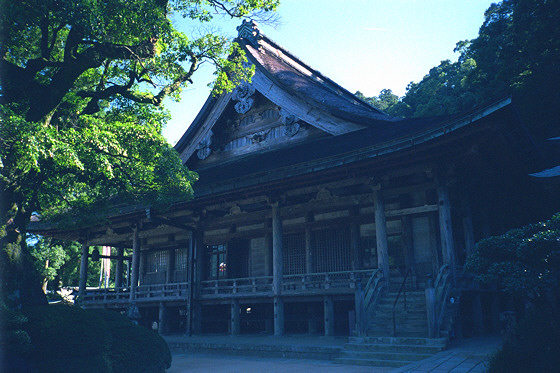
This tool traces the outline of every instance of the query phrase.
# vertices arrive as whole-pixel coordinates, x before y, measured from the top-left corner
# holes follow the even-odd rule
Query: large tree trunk
[[[1,205],[2,209],[0,212],[1,216],[2,231],[0,234],[0,273],[2,273],[0,287],[2,300],[10,307],[16,308],[21,306],[47,304],[46,296],[41,287],[42,279],[33,266],[33,258],[29,252],[26,241],[27,232],[26,226],[30,219],[31,214],[27,212],[14,202],[10,203],[6,201],[14,201],[14,198],[4,200]],[[9,197],[4,189],[0,197]]]

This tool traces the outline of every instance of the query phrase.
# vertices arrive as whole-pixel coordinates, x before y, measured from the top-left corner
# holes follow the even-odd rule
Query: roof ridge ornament
[[[243,20],[241,25],[236,28],[238,32],[238,38],[243,38],[247,40],[250,44],[256,48],[260,47],[258,43],[261,37],[261,34],[256,23],[252,20]]]

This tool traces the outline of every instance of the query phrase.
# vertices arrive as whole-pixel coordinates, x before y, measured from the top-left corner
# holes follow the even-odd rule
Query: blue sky
[[[306,63],[353,93],[359,90],[367,96],[378,95],[381,90],[387,88],[400,96],[404,95],[408,83],[420,81],[430,69],[446,59],[456,61],[458,55],[452,52],[457,41],[475,38],[484,19],[484,12],[493,1],[486,0],[283,0],[278,10],[282,22],[275,28],[265,25],[259,25],[260,31],[288,50]],[[194,84],[183,90],[181,103],[166,102],[166,107],[171,110],[172,118],[164,130],[164,135],[171,144],[175,144],[193,120],[209,94],[208,84],[212,79],[212,69],[208,65],[194,76]],[[225,35],[234,36],[240,21],[220,20],[214,23]],[[191,24],[179,18],[175,24],[189,35],[193,34]]]

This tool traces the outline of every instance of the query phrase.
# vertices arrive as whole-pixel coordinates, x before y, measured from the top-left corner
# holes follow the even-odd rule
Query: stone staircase
[[[436,353],[445,349],[447,345],[447,338],[393,337],[351,337],[335,361],[336,363],[367,366],[384,367],[393,367],[398,368],[429,357]]]
[[[412,290],[408,289],[406,292],[406,310],[404,306],[404,295],[402,292],[395,308],[395,323],[396,335],[394,335],[393,320],[393,305],[397,296],[397,291],[391,291],[381,298],[373,311],[368,315],[367,336],[373,336],[414,337],[428,337],[428,326],[427,313],[424,290]]]
[[[370,310],[368,316],[367,337],[351,337],[335,361],[339,363],[383,367],[400,367],[429,357],[447,347],[447,338],[428,338],[428,327],[426,303],[424,290],[413,288],[407,282],[406,293],[406,309],[404,305],[404,295],[401,291],[399,299],[395,308],[395,322],[396,336],[393,324],[393,306],[402,282],[402,277],[392,276],[390,291],[380,299],[374,309]]]

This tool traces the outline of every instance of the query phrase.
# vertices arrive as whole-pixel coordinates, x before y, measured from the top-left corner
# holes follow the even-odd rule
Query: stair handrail
[[[371,305],[375,305],[377,302],[385,286],[385,278],[381,269],[376,269],[368,281],[364,290],[365,297],[364,302],[364,308],[366,312],[369,309]]]
[[[443,319],[446,311],[447,304],[447,300],[451,291],[452,287],[449,264],[444,264],[440,269],[434,286],[435,290],[436,300],[435,298],[436,310],[437,314],[436,315],[437,318],[436,323],[436,336],[439,336],[440,330],[443,323]]]
[[[405,286],[408,275],[412,273],[411,268],[409,268],[406,272],[406,273],[400,287],[394,302],[393,305],[392,311],[393,323],[393,336],[396,337],[396,316],[395,318],[396,310],[396,306],[400,297],[401,293],[403,293],[404,303],[404,307],[405,311],[407,309],[406,296],[406,290]],[[411,279],[411,288],[413,287],[412,280],[412,276]],[[404,289],[404,294],[403,292]]]

